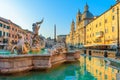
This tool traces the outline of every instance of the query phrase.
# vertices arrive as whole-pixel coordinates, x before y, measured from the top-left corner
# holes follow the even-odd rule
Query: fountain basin
[[[17,55],[8,56],[6,55],[0,55],[0,73],[3,74],[8,74],[20,72],[27,71],[35,69],[48,69],[52,67],[52,66],[56,64],[61,63],[68,61],[77,61],[80,57],[80,52],[78,51],[76,51],[71,53],[69,52],[65,53],[53,54],[33,54]],[[77,59],[76,57],[77,55]]]

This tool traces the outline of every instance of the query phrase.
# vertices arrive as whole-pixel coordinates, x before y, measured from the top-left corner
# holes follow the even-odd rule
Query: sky
[[[89,6],[89,10],[94,16],[98,16],[107,10],[113,5],[116,3],[115,0],[0,0],[0,17],[2,17],[10,20],[20,26],[24,29],[28,29],[28,30],[32,31],[32,24],[36,22],[42,20],[40,19],[44,18],[44,22],[42,23],[40,28],[39,33],[40,34],[46,37],[52,37],[53,39],[54,33],[54,26],[56,23],[57,35],[64,35],[69,34],[70,30],[70,27],[72,20],[76,21],[76,16],[79,9],[83,14],[85,4],[87,3]]]

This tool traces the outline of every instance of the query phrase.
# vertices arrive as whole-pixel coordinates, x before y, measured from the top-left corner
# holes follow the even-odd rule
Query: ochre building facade
[[[79,10],[77,15],[76,18],[76,29],[75,27],[75,23],[74,22],[74,26],[72,26],[71,27],[70,35],[69,33],[66,38],[66,43],[69,45],[74,45],[74,46],[82,48],[83,47],[97,46],[110,45],[115,45],[117,44],[118,36],[119,36],[118,33],[118,28],[120,32],[119,24],[120,26],[120,2],[119,2],[113,6],[109,7],[111,8],[99,16],[93,16],[93,15],[89,10],[89,8],[87,4],[85,5],[83,14],[82,15],[80,11]],[[72,27],[73,27],[74,27],[73,29]]]

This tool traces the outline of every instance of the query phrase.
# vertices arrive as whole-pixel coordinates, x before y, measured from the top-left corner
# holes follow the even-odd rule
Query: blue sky
[[[101,14],[110,8],[110,6],[115,4],[115,0],[0,0],[0,16],[11,20],[22,27],[24,29],[28,29],[32,31],[32,23],[39,21],[43,18],[44,18],[44,20],[43,24],[42,24],[40,29],[39,34],[41,34],[46,37],[53,37],[54,24],[56,24],[57,30],[57,35],[68,34],[70,31],[70,27],[72,19],[76,20],[76,15],[78,11],[79,8],[81,12],[83,12],[86,1],[89,6],[89,10],[96,16],[97,14],[97,16]]]

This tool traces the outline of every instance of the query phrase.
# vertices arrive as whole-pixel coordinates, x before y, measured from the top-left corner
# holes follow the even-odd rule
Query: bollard
[[[89,54],[91,57],[91,50],[89,50]]]
[[[104,53],[104,57],[108,57],[108,54],[106,50]]]
[[[84,54],[86,54],[86,50],[84,50]]]

